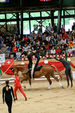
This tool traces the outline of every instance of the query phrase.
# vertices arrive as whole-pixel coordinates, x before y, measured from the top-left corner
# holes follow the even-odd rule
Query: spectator
[[[44,49],[42,48],[44,47],[41,47],[40,52],[40,56],[43,56],[41,57],[45,56],[46,53]]]
[[[1,41],[0,48],[4,47],[5,43],[4,45],[4,41]]]
[[[67,53],[70,53],[68,54],[72,53],[72,48],[69,46],[67,50],[66,49]]]
[[[18,48],[17,50],[16,43],[15,45],[12,49],[12,52],[17,52]]]
[[[54,55],[55,55],[56,52],[54,46],[53,46],[51,50],[51,54]]]
[[[9,59],[9,51],[7,49],[5,53],[5,58],[8,59]]]
[[[20,43],[22,47],[25,45],[25,41],[23,36],[21,43]]]
[[[67,33],[65,32],[63,36],[64,38],[68,39],[69,37]]]
[[[66,39],[64,38],[60,40],[60,44],[66,44]]]
[[[64,45],[61,45],[61,55],[65,53],[65,50]]]
[[[24,39],[25,41],[25,43],[30,42],[30,41],[27,35],[26,35]]]
[[[54,33],[57,33],[57,27],[55,23],[53,26],[53,29]]]
[[[22,49],[21,45],[19,45],[18,52],[22,52],[23,49]]]
[[[28,37],[30,41],[33,41],[33,38],[31,33]]]
[[[14,38],[12,41],[12,47],[14,47],[16,43],[16,40]]]
[[[3,40],[2,36],[0,36],[0,45]]]
[[[20,42],[19,44],[19,40],[18,42],[17,40],[16,47],[19,48]]]
[[[9,46],[9,38],[10,37],[6,36],[5,41],[6,46]]]
[[[61,54],[61,48],[60,50],[59,46],[57,46],[56,53],[57,54]]]
[[[20,43],[22,39],[20,33],[17,38],[17,39]]]
[[[51,28],[52,28],[51,24],[49,23],[48,29],[49,33],[51,32]]]
[[[26,43],[23,48],[23,53],[24,51],[27,52],[28,50],[29,48],[30,50],[30,46],[26,44],[28,43]]]
[[[63,25],[62,26],[61,30],[62,36],[62,38],[65,33],[65,29]]]
[[[72,48],[74,44],[71,40],[68,45]]]

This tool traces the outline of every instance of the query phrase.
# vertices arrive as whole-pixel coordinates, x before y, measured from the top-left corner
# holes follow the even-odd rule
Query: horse
[[[62,87],[63,89],[63,85],[60,83],[60,79],[57,79],[59,78],[54,75],[54,71],[53,66],[55,68],[61,79],[62,79],[61,75],[57,69],[54,65],[48,66],[50,65],[43,65],[41,69],[39,71],[35,71],[34,74],[34,78],[39,78],[43,76],[45,76],[47,79],[49,83],[48,89],[52,88],[51,87],[52,81],[50,77],[52,77],[57,81],[61,88]],[[16,71],[18,75],[19,70],[20,71],[21,71],[23,76],[23,80],[22,78],[21,83],[24,81],[25,81],[29,80],[30,88],[32,87],[31,84],[31,77],[30,79],[29,74],[29,72],[26,77],[25,75],[26,71],[27,73],[28,67],[27,65],[22,65],[18,64],[20,65],[16,65],[13,67],[14,71],[14,75]]]

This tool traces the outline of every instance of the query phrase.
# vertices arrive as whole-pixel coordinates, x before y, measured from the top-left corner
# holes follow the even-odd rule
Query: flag
[[[14,64],[14,59],[13,58],[11,59],[6,59],[4,64],[1,66],[1,70],[7,74],[12,75],[13,75],[13,73],[11,69],[9,68],[12,68]]]

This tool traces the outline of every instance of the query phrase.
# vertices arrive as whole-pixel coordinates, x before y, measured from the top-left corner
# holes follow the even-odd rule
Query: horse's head
[[[13,67],[11,68],[10,68],[14,74],[14,75],[18,74],[18,68],[14,67]]]

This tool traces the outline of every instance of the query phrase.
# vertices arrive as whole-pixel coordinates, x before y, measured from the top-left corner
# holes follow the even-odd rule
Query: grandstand
[[[53,59],[54,57],[53,55],[57,56],[55,55],[61,56],[62,54],[65,58],[65,52],[67,52],[68,56],[72,56],[71,57],[75,55],[75,14],[75,1],[73,0],[69,1],[71,0],[66,1],[64,0],[51,0],[47,1],[33,0],[34,1],[28,0],[5,0],[5,3],[4,1],[0,3],[0,54],[5,53],[5,55],[6,59],[14,57],[17,60],[21,60],[20,56],[23,51],[27,51],[30,47],[31,50],[33,50],[37,48],[37,50],[40,49],[39,55],[43,58],[43,56],[46,57],[46,55],[49,59],[51,54]]]

